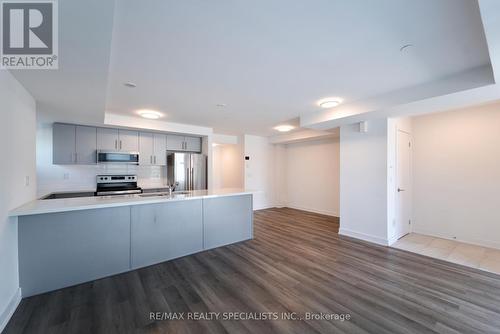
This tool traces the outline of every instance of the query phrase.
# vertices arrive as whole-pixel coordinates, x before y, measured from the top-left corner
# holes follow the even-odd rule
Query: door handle
[[[190,190],[190,175],[189,168],[187,168],[186,171],[186,190]]]
[[[118,140],[115,139],[115,149],[118,149]]]
[[[154,157],[150,156],[150,164],[154,163],[153,162],[153,158]]]
[[[122,148],[122,140],[118,141],[120,142],[120,151]]]
[[[191,168],[191,190],[194,190],[194,168]]]
[[[154,156],[154,164],[156,164],[157,158],[156,160],[156,156]]]
[[[397,190],[398,192],[402,192],[406,190],[404,189],[398,188]]]

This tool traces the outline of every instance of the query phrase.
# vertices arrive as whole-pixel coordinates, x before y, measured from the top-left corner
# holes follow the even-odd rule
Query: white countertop
[[[232,189],[204,190],[191,191],[187,194],[173,195],[174,196],[142,197],[137,194],[132,195],[84,197],[64,199],[35,200],[10,211],[8,215],[12,217],[19,216],[63,212],[103,208],[158,203],[205,198],[210,198],[249,194],[253,194],[253,192],[242,189]]]

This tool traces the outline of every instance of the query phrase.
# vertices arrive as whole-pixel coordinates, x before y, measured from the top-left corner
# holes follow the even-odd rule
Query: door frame
[[[411,132],[406,131],[396,126],[395,165],[395,170],[394,195],[394,201],[396,225],[397,227],[399,217],[399,213],[398,192],[397,192],[399,180],[399,141],[399,132],[401,132],[408,135],[410,143],[409,156],[409,186],[407,191],[409,191],[410,195],[409,203],[410,207],[409,211],[410,221],[408,233],[413,233],[413,202],[412,198],[413,190],[413,138]],[[398,240],[404,236],[398,236],[396,240]]]

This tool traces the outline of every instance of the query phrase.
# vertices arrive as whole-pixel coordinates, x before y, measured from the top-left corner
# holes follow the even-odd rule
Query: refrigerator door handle
[[[190,190],[190,172],[188,167],[186,170],[186,190]]]
[[[194,169],[192,166],[191,171],[191,190],[195,190],[194,187]]]

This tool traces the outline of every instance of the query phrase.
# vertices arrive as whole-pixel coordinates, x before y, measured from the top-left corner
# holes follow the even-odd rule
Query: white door
[[[397,238],[400,238],[410,232],[411,216],[411,138],[408,133],[398,130],[397,137],[397,167],[396,171],[397,175],[396,180],[396,221],[396,230]]]

